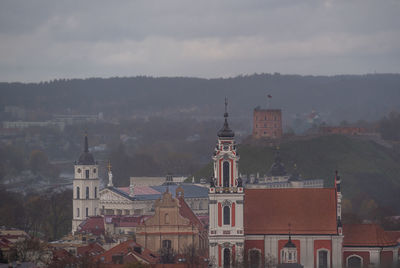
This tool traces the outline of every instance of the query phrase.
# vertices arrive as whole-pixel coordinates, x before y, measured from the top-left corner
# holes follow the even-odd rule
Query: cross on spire
[[[225,99],[225,113],[224,114],[225,120],[227,120],[228,114],[228,110],[227,105],[228,107],[228,100],[226,96]]]
[[[85,132],[85,139],[84,152],[87,153],[89,152],[88,145],[88,135],[86,130]]]
[[[291,239],[291,223],[288,223],[289,233],[289,241],[287,242],[291,243],[292,242]]]

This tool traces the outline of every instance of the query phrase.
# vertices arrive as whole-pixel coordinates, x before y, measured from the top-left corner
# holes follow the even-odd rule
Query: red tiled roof
[[[105,233],[104,220],[102,216],[93,216],[88,218],[80,224],[78,231],[78,232],[82,233],[84,232],[88,233],[91,233],[95,235],[100,235]]]
[[[77,249],[77,255],[84,256],[82,255],[87,255],[94,256],[102,253],[105,251],[103,247],[102,247],[97,243],[92,243],[90,244],[85,246],[79,247]]]
[[[400,231],[385,231],[386,234],[390,237],[395,240],[399,243],[400,243]]]
[[[287,234],[289,230],[289,224],[291,225],[290,229],[292,234],[337,234],[337,229],[335,188],[288,188],[284,189],[245,189],[244,214],[244,230],[245,234]]]
[[[112,222],[115,226],[116,227],[136,227],[144,222],[147,218],[152,217],[148,215],[133,216],[121,215],[111,215],[109,216],[105,216],[107,224],[108,223]]]
[[[176,198],[179,200],[179,206],[180,204],[179,210],[179,214],[185,218],[189,219],[191,223],[198,227],[200,231],[204,230],[204,226],[202,222],[203,221],[200,221],[198,217],[193,213],[192,209],[188,206],[183,197],[182,198],[181,196]]]
[[[52,254],[53,252],[53,260],[58,261],[64,260],[68,260],[72,262],[74,258],[71,253],[70,254],[67,250],[60,248],[56,248],[58,249],[53,249]]]
[[[376,224],[344,224],[343,227],[344,240],[343,241],[343,246],[369,246],[374,247],[393,246],[397,245],[397,238],[395,238],[388,233],[383,230],[383,228]]]
[[[140,258],[146,262],[151,264],[156,263],[158,259],[156,254],[147,249],[143,248],[140,244],[138,244],[132,240],[129,240],[122,243],[95,257],[96,259],[103,263],[108,264],[112,263],[112,257],[116,255],[123,255],[124,262],[130,260],[130,262],[133,256],[138,262]],[[141,248],[141,253],[136,252],[134,248]]]

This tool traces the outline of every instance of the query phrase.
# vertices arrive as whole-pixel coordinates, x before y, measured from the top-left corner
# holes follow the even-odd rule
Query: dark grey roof
[[[297,166],[295,163],[294,170],[294,171],[292,175],[290,176],[289,181],[301,181],[302,179],[298,171]]]
[[[160,193],[164,193],[166,191],[167,187],[171,193],[175,194],[176,189],[180,186],[184,191],[184,197],[187,198],[208,198],[208,188],[191,184],[187,184],[183,183],[184,184],[176,185],[169,185],[151,186],[151,188],[152,188],[160,192]]]
[[[283,176],[287,175],[287,173],[283,164],[281,161],[279,150],[280,149],[276,149],[274,162],[271,167],[268,173],[268,175],[273,176]]]
[[[132,197],[126,192],[115,187],[109,187],[107,188],[122,196],[128,199],[133,200],[139,200],[143,201],[148,200],[156,200],[161,197],[161,195],[168,189],[174,196],[176,189],[180,186],[184,191],[184,198],[208,198],[208,188],[191,184],[179,184],[174,185],[169,185],[151,186],[149,187],[159,192],[159,194],[148,194],[136,195]]]
[[[296,248],[295,244],[292,242],[291,237],[289,237],[289,241],[286,243],[284,247],[287,248]]]
[[[82,154],[80,156],[78,162],[79,165],[94,165],[95,163],[93,155],[89,152],[88,147],[88,139],[87,135],[85,135],[85,139],[84,150]]]

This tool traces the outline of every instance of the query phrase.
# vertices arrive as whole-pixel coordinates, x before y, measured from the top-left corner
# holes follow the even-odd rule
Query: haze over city
[[[0,0],[0,267],[157,268],[399,268],[400,262],[400,1],[396,0],[294,0],[243,1],[235,0],[171,1],[106,1]]]

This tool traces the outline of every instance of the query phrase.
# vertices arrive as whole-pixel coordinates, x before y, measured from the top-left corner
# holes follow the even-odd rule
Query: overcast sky
[[[243,74],[278,72],[296,74],[335,74],[400,73],[400,0],[293,0],[259,1],[239,0],[181,0],[139,1],[131,0],[79,1],[34,0],[0,0],[0,81],[41,81],[58,78],[75,78],[146,75],[157,76],[227,77]]]

